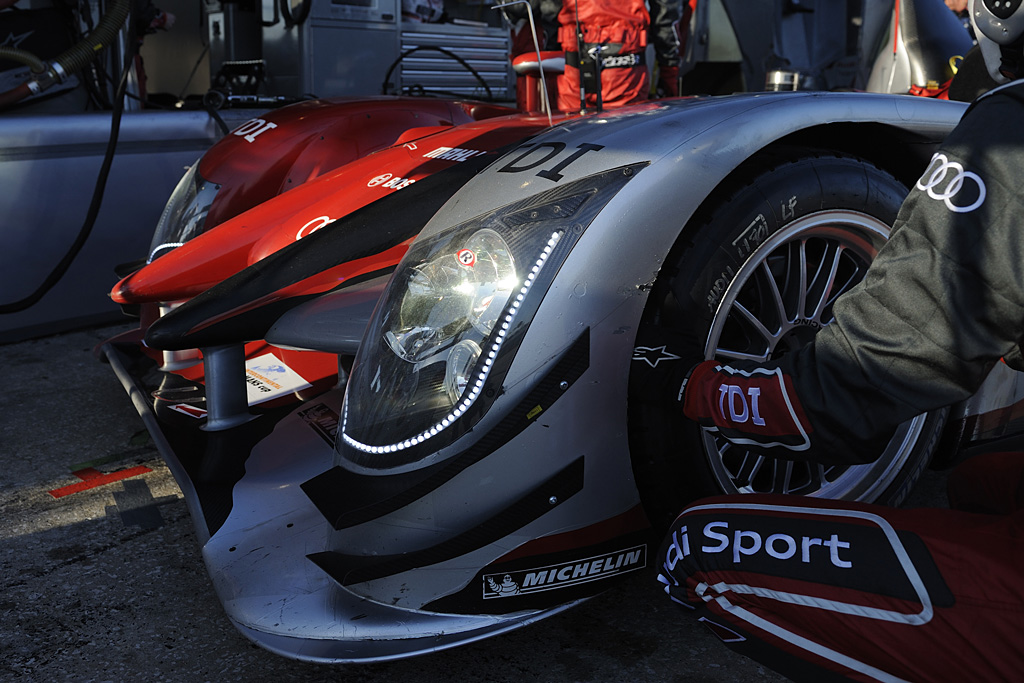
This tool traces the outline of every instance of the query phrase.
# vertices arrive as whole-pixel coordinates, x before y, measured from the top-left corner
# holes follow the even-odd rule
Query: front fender
[[[565,123],[509,152],[464,186],[431,220],[420,235],[420,240],[496,208],[612,168],[647,164],[606,206],[587,228],[561,266],[508,367],[500,395],[467,440],[479,437],[525,400],[540,377],[547,376],[567,350],[588,335],[590,365],[553,408],[537,418],[547,429],[526,434],[508,448],[520,453],[550,449],[567,457],[569,452],[587,456],[588,487],[579,497],[580,505],[599,507],[608,514],[621,514],[636,504],[632,475],[628,454],[626,399],[630,362],[638,325],[651,287],[659,273],[664,259],[702,202],[738,167],[773,144],[828,125],[887,127],[922,141],[938,142],[956,125],[965,108],[963,104],[896,96],[857,94],[776,93],[658,103]],[[467,446],[461,439],[436,453],[441,460]]]

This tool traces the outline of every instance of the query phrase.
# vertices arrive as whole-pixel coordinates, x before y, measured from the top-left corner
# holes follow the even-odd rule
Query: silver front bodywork
[[[685,100],[645,105],[565,123],[505,154],[459,191],[426,225],[420,240],[506,204],[606,171],[635,164],[642,166],[584,230],[558,268],[509,363],[499,393],[467,433],[420,460],[385,469],[360,466],[335,455],[317,415],[329,422],[343,413],[340,389],[310,400],[282,419],[250,452],[243,475],[232,490],[232,511],[204,543],[204,558],[227,612],[243,633],[264,647],[287,656],[314,661],[373,661],[437,650],[518,627],[575,604],[577,593],[562,593],[555,579],[585,566],[597,579],[612,578],[650,563],[655,549],[635,540],[629,519],[640,508],[627,439],[626,396],[636,328],[665,256],[703,200],[740,164],[774,141],[831,124],[883,126],[935,143],[953,128],[965,108],[957,103],[879,95],[788,93]],[[543,381],[562,388],[556,397],[530,411],[529,425],[488,447],[484,456],[450,471],[420,494],[335,529],[299,486],[332,470],[362,478],[415,477],[419,471],[443,471],[510,423]],[[526,561],[518,567],[551,580],[546,604],[516,610],[517,596],[487,589],[488,567],[500,574],[517,552],[569,538],[559,564]],[[510,531],[457,552],[444,550],[464,544],[466,534],[494,525],[526,493],[544,494],[550,482],[579,465],[580,485],[565,496],[550,495],[550,508]],[[333,579],[308,557],[326,553],[371,565],[380,558],[435,557],[431,563],[401,563],[358,580],[337,571]],[[563,357],[583,345],[587,362],[582,372],[559,383]],[[441,612],[457,595],[482,606],[477,612]],[[600,552],[575,537],[600,530],[604,545]],[[521,576],[508,568],[506,578],[519,589]],[[340,501],[359,492],[336,490]],[[612,582],[594,579],[593,592]],[[607,527],[619,519],[621,535]]]

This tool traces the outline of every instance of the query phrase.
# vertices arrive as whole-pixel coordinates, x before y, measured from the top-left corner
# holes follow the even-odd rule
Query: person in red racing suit
[[[730,646],[797,680],[1015,680],[1024,667],[1024,457],[1017,452],[980,455],[962,464],[949,476],[949,509],[909,509],[771,495],[724,496],[695,502],[675,520],[658,556],[660,582],[673,601],[696,610]],[[1024,326],[1024,232],[1017,223],[1024,207],[1019,181],[1024,154],[1024,81],[1015,81],[978,99],[935,155],[903,205],[891,235],[860,284],[835,303],[835,320],[804,348],[767,363],[703,361],[692,370],[681,394],[685,415],[730,440],[785,458],[839,464],[873,461],[900,422],[971,396],[997,362],[1019,363]],[[1003,77],[1024,77],[1024,13],[1019,3],[1003,8],[997,29],[1015,28],[993,54]],[[991,0],[973,0],[972,13],[984,40],[995,40],[974,10],[991,12]]]
[[[585,96],[586,108],[614,108],[646,100],[651,89],[645,55],[649,34],[653,43],[659,70],[659,90],[669,96],[678,95],[679,57],[678,25],[682,14],[683,0],[650,0],[650,14],[644,0],[563,0],[558,17],[558,40],[566,54],[566,67],[558,85],[558,109],[562,111],[577,111],[581,109],[581,93]],[[596,84],[600,73],[600,89]]]
[[[651,89],[646,61],[646,48],[649,42],[653,45],[658,68],[657,92],[659,96],[679,96],[680,32],[689,21],[695,0],[650,0],[649,4],[643,0],[528,0],[541,41],[541,49],[547,49],[548,25],[557,23],[556,43],[565,51],[566,70],[558,80],[558,110],[566,112],[581,111],[581,102],[585,97],[585,107],[591,109],[619,107],[646,100]],[[522,3],[500,6],[511,21],[526,18],[526,10]],[[528,52],[532,43],[527,31],[515,34],[520,37],[514,53]],[[596,86],[599,72],[601,87]],[[595,58],[599,52],[601,56],[599,63]]]

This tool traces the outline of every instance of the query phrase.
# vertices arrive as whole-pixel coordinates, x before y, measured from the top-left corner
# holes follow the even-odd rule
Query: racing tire
[[[791,148],[761,155],[741,167],[702,204],[667,257],[650,294],[638,332],[629,381],[629,432],[634,471],[645,508],[656,525],[666,524],[688,502],[703,496],[727,493],[784,493],[896,505],[903,501],[931,458],[944,426],[946,410],[923,414],[900,426],[881,456],[870,465],[830,466],[768,458],[732,444],[683,417],[678,388],[687,370],[704,358],[765,360],[806,344],[821,327],[831,322],[833,300],[859,282],[887,236],[908,189],[889,173],[860,158],[821,151]]]

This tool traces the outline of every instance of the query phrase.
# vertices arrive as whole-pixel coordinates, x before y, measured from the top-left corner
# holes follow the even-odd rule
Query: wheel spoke
[[[796,318],[806,318],[805,310],[805,304],[807,297],[808,288],[807,265],[807,244],[806,240],[800,240],[798,244],[798,249],[797,262],[799,277],[798,282],[797,303]]]
[[[817,302],[808,316],[812,320],[822,321],[821,317],[828,304],[832,299],[831,295],[837,274],[839,269],[844,248],[841,244],[834,244],[830,243],[827,247],[826,255],[834,250],[827,268],[827,273]],[[822,267],[828,259],[827,258],[823,260]]]
[[[826,482],[825,475],[825,469],[823,465],[816,463],[806,463],[809,480],[805,485],[808,491],[813,492],[821,489]]]
[[[833,303],[840,296],[857,284],[863,279],[866,268],[858,263],[854,261],[854,267],[850,269],[850,273],[841,284],[833,284],[833,289],[831,298],[829,303]]]
[[[780,327],[787,321],[787,313],[781,292],[766,259],[760,266],[772,304],[774,305]]]
[[[775,459],[773,462],[774,470],[774,475],[772,489],[771,493],[780,493],[782,494],[789,493],[794,463],[788,460]]]
[[[737,488],[749,487],[765,462],[765,457],[747,450],[743,455],[743,458],[739,469],[735,475],[734,482]]]
[[[815,465],[812,471],[812,480],[815,490],[822,488],[829,482],[828,469],[835,469],[833,468],[829,468],[819,463]]]
[[[762,338],[766,343],[769,349],[774,348],[778,338],[778,334],[772,332],[748,309],[738,301],[733,303],[733,310],[739,313],[754,329]]]

